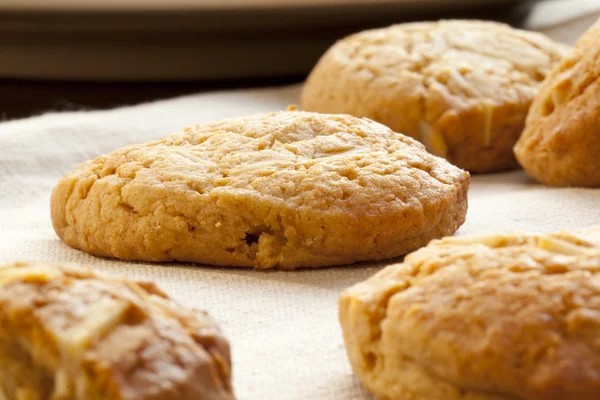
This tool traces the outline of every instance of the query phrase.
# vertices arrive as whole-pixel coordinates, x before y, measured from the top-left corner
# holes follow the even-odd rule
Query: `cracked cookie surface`
[[[17,263],[0,266],[0,398],[22,400],[232,400],[230,351],[228,343],[210,317],[204,312],[185,308],[170,299],[151,283],[136,283],[124,279],[101,276],[76,265],[60,265],[41,263]]]
[[[443,21],[437,22],[403,24],[356,34],[340,41],[325,53],[308,78],[302,93],[301,105],[304,110],[331,113],[344,113],[373,119],[423,142],[431,153],[447,158],[451,163],[470,171],[481,173],[511,169],[517,166],[512,150],[523,129],[527,112],[540,84],[565,52],[567,48],[538,33],[517,30],[503,24],[474,21]]]
[[[573,50],[556,67],[542,86],[532,106],[527,120],[526,127],[514,150],[519,162],[528,173],[537,180],[545,184],[561,186],[583,186],[596,187],[600,186],[600,102],[600,20],[577,42]]]
[[[350,361],[361,381],[381,399],[452,400],[594,400],[600,390],[600,232],[600,226],[585,230],[546,235],[510,234],[457,237],[437,240],[406,257],[403,263],[387,267],[369,279],[346,290],[340,298],[340,320]]]
[[[421,247],[432,239],[453,234],[465,220],[469,174],[426,152],[421,144],[378,123],[350,116],[287,111],[202,124],[156,142],[126,147],[79,166],[55,187],[51,202],[52,219],[57,234],[69,245],[94,254],[134,260],[161,261],[188,261],[213,265],[287,269],[335,265],[400,256]]]

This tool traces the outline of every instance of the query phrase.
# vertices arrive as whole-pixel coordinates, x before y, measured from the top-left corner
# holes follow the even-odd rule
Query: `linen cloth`
[[[337,317],[337,297],[343,289],[370,276],[388,263],[288,272],[269,272],[196,266],[189,264],[153,264],[128,262],[94,257],[68,247],[59,240],[53,231],[49,215],[49,195],[55,183],[79,163],[127,144],[154,140],[199,122],[281,109],[298,101],[300,86],[202,94],[107,111],[49,114],[25,120],[0,123],[0,263],[24,260],[80,263],[108,273],[155,281],[172,296],[188,306],[207,309],[222,327],[232,346],[235,391],[239,399],[371,399],[354,377],[347,361]],[[520,230],[545,232],[600,223],[600,190],[551,188],[536,184],[521,171],[502,174],[473,177],[469,198],[470,203],[467,221],[457,234]],[[531,20],[530,24],[564,41],[573,41],[597,17],[589,13],[600,9],[589,2],[581,1],[593,7],[567,21],[559,18],[549,25],[539,15]],[[559,15],[546,10],[540,14]],[[569,2],[572,8],[580,0]]]

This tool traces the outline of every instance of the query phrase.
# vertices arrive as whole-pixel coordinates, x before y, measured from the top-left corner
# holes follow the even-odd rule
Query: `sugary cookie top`
[[[386,79],[391,83],[409,73],[422,77],[424,85],[443,86],[453,95],[467,99],[474,97],[507,100],[523,89],[532,92],[551,70],[553,64],[560,59],[567,49],[541,34],[514,29],[507,25],[492,22],[451,20],[447,21],[402,24],[381,29],[371,30],[352,35],[337,43],[331,50],[331,55],[341,64],[345,64],[357,74],[368,76],[373,80]],[[504,89],[498,93],[499,86]]]
[[[598,64],[600,57],[600,44],[597,38],[600,34],[600,20],[590,28],[552,71],[548,78],[540,88],[540,92],[532,106],[532,114],[527,129],[529,131],[547,128],[544,123],[555,124],[565,117],[562,112],[570,108],[569,112],[576,113],[582,105],[572,101],[580,98],[592,88],[596,88],[597,81],[600,75],[600,68]],[[555,118],[550,118],[554,112],[560,115]],[[548,132],[549,136],[554,132]],[[537,118],[537,124],[534,123]]]
[[[597,155],[600,151],[599,116],[597,104],[598,94],[600,90],[600,21],[597,21],[578,41],[573,49],[566,55],[542,84],[528,115],[526,126],[515,148],[515,153],[520,163],[532,177],[545,184],[564,186],[600,186],[600,166]]]
[[[305,86],[302,98],[303,107],[309,110],[328,112],[351,110],[353,115],[368,116],[428,144],[439,155],[446,151],[438,130],[448,128],[461,110],[470,110],[484,116],[480,134],[482,144],[489,145],[493,140],[492,119],[496,109],[506,107],[520,120],[536,93],[538,87],[568,49],[541,34],[515,29],[503,24],[479,21],[450,20],[446,21],[401,24],[381,29],[370,30],[349,36],[333,45],[315,67]]]
[[[327,115],[295,111],[288,111],[232,119],[199,125],[152,143],[126,147],[82,165],[70,175],[82,181],[90,177],[94,182],[102,181],[121,188],[121,201],[138,211],[152,208],[153,193],[176,192],[190,197],[227,195],[243,197],[286,207],[341,214],[378,215],[405,209],[421,208],[424,203],[444,202],[469,178],[467,173],[426,152],[421,144],[370,120],[343,115]]]
[[[491,235],[449,238],[432,242],[429,246],[407,256],[404,263],[388,267],[370,279],[348,290],[343,296],[363,305],[372,314],[375,343],[364,344],[364,348],[374,348],[385,357],[387,348],[421,365],[441,379],[466,390],[482,391],[524,399],[593,399],[600,389],[600,252],[597,246],[599,227],[588,231],[550,235]]]
[[[211,399],[232,399],[229,346],[215,324],[206,313],[185,308],[171,300],[152,284],[136,283],[122,279],[103,277],[75,265],[59,265],[36,263],[20,263],[0,266],[0,336],[5,340],[12,337],[28,349],[38,370],[46,370],[54,377],[53,396],[67,399],[82,398],[82,393],[98,395],[102,393],[112,399],[194,399],[206,396]],[[37,393],[42,398],[49,398],[51,393]]]

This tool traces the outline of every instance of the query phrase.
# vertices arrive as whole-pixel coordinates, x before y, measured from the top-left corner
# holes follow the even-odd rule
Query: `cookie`
[[[514,29],[500,23],[456,20],[449,21],[401,24],[382,29],[364,31],[341,40],[326,52],[307,79],[301,97],[301,106],[304,110],[331,113],[345,113],[373,119],[423,142],[433,154],[446,158],[455,165],[475,173],[482,173],[514,169],[517,165],[512,149],[523,129],[527,112],[540,84],[567,49],[541,34]]]
[[[232,400],[230,351],[228,344],[215,324],[206,313],[184,308],[170,299],[154,285],[147,283],[135,283],[124,279],[104,277],[75,265],[59,265],[40,263],[18,263],[0,266],[0,398],[4,399],[123,400]]]
[[[596,187],[600,185],[600,20],[580,39],[573,49],[552,72],[541,88],[531,108],[523,134],[514,149],[518,161],[531,176],[542,183],[559,186],[581,186]]]
[[[68,245],[97,255],[144,261],[187,261],[213,265],[287,269],[337,265],[366,260],[378,260],[402,255],[421,247],[432,239],[454,233],[465,219],[469,178],[467,173],[428,153],[421,144],[373,121],[347,116],[287,111],[232,119],[199,125],[152,143],[127,147],[83,164],[58,183],[52,194],[51,207],[55,230]]]
[[[389,266],[369,279],[345,291],[340,298],[339,308],[345,343],[353,369],[364,384],[381,399],[396,400],[596,400],[600,391],[600,264],[600,226],[588,231],[550,235],[514,234],[445,238],[407,256],[402,264]]]

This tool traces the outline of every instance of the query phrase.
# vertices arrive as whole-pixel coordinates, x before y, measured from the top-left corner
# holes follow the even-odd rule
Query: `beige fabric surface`
[[[240,399],[370,399],[353,376],[345,354],[337,319],[337,297],[342,289],[373,274],[381,265],[362,265],[342,268],[288,272],[263,272],[235,269],[221,269],[179,264],[140,264],[93,257],[67,247],[54,235],[49,216],[49,196],[54,184],[77,164],[123,145],[156,139],[194,123],[260,112],[284,109],[288,104],[297,102],[299,86],[285,88],[204,94],[109,111],[53,114],[0,124],[0,263],[22,260],[38,260],[87,264],[105,272],[153,280],[185,305],[208,309],[222,327],[232,344],[236,393]],[[522,171],[498,175],[474,177],[470,194],[470,206],[467,221],[458,234],[497,231],[528,230],[545,232],[600,223],[600,190],[547,188],[532,182]],[[570,30],[561,22],[561,35]],[[572,30],[582,28],[578,19]]]

